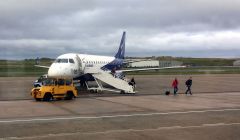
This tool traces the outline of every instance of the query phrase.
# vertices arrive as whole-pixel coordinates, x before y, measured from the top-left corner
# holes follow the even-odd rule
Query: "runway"
[[[240,126],[240,93],[236,93],[206,94],[196,94],[192,96],[181,95],[175,96],[153,95],[131,96],[100,97],[84,98],[78,98],[72,101],[44,102],[36,102],[32,100],[10,101],[4,101],[0,102],[0,135],[2,139],[168,139],[224,139],[235,139],[239,138]]]
[[[9,99],[0,101],[0,139],[31,139],[35,140],[48,139],[56,139],[60,140],[69,139],[97,139],[101,140],[124,139],[128,140],[137,139],[142,140],[151,139],[174,140],[184,139],[185,140],[203,140],[207,139],[214,140],[235,140],[240,138],[240,92],[238,92],[238,83],[234,84],[238,79],[239,75],[229,75],[230,79],[220,75],[208,76],[209,79],[219,80],[219,82],[208,80],[205,76],[194,77],[195,82],[194,93],[192,96],[183,94],[166,96],[161,94],[162,89],[158,87],[147,89],[144,88],[158,85],[164,87],[172,80],[166,76],[153,78],[152,76],[140,77],[136,77],[140,93],[135,95],[116,95],[112,96],[108,93],[101,95],[85,95],[70,101],[37,102],[28,97],[28,93],[23,96],[18,96],[14,99],[14,94],[1,96]],[[185,77],[179,76],[180,82],[183,83]],[[204,92],[198,92],[202,87]],[[214,86],[217,84],[221,86],[218,88]],[[182,84],[182,92],[185,86]],[[204,89],[207,85],[210,88]],[[231,89],[227,86],[231,84]],[[218,92],[220,88],[223,92]],[[157,80],[161,81],[156,84]],[[32,79],[26,79],[27,81]],[[163,81],[167,81],[165,84]]]

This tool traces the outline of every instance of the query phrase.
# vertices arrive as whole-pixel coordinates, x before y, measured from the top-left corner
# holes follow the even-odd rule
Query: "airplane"
[[[109,56],[91,55],[87,54],[69,53],[58,56],[54,62],[52,63],[50,67],[46,66],[36,65],[35,66],[44,68],[48,68],[48,76],[50,77],[61,78],[72,78],[77,80],[88,81],[96,81],[99,87],[94,89],[97,90],[105,90],[99,81],[106,83],[114,87],[120,91],[124,93],[126,92],[129,93],[135,93],[133,88],[129,84],[128,86],[128,81],[123,80],[124,75],[123,74],[124,72],[137,71],[142,71],[162,69],[179,68],[186,67],[184,66],[177,66],[158,68],[149,68],[135,69],[131,69],[121,70],[122,67],[126,62],[124,58],[125,56],[125,46],[126,32],[123,32],[121,40],[120,45],[117,52],[114,57]],[[112,72],[116,73],[113,77],[111,73]]]

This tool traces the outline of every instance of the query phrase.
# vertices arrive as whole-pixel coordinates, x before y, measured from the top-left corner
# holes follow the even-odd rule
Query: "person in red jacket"
[[[172,87],[174,88],[174,95],[177,95],[178,87],[179,82],[178,82],[177,78],[175,78],[172,83]]]

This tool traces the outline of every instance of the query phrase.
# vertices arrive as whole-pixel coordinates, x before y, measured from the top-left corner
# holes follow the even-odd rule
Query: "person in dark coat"
[[[114,78],[116,75],[116,67],[115,67],[111,70],[111,74],[113,75]]]
[[[129,83],[130,86],[131,84],[133,87],[136,83],[134,79],[134,78],[133,76]]]
[[[185,93],[187,95],[189,92],[192,96],[191,88],[192,84],[192,77],[191,77],[185,82],[187,89]]]
[[[135,91],[136,85],[136,83],[134,77],[132,77],[132,78],[128,84],[132,86],[133,86],[133,87]]]
[[[174,95],[177,95],[178,87],[179,82],[178,82],[177,78],[175,78],[172,83],[172,87],[174,88]]]

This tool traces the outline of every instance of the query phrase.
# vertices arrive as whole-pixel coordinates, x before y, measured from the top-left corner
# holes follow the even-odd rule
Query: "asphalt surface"
[[[213,93],[236,92],[240,92],[239,80],[240,82],[240,74],[222,74],[218,75],[192,75],[193,83],[192,90],[195,94],[204,93]],[[167,75],[135,75],[135,79],[137,86],[138,95],[152,95],[157,94],[155,95],[163,94],[167,90],[171,90],[172,93],[174,91],[171,87],[171,83],[174,78],[177,77],[179,81],[179,93],[184,93],[185,89],[186,89],[185,85],[185,81],[191,76],[187,75],[173,75],[175,76]],[[0,100],[14,100],[31,99],[30,92],[33,86],[33,82],[38,78],[36,77],[0,77]],[[97,96],[93,94],[91,95],[86,92],[79,92],[80,97]],[[110,96],[117,95],[112,93],[106,92],[103,96]],[[130,78],[133,76],[127,76]]]
[[[169,76],[135,76],[139,93],[135,95],[120,95],[115,93],[112,97],[111,93],[97,94],[81,95],[77,98],[71,101],[67,101],[37,102],[30,98],[27,88],[31,88],[31,83],[34,78],[23,78],[18,80],[5,78],[0,78],[1,87],[0,116],[0,139],[32,139],[36,140],[41,139],[56,139],[60,140],[69,139],[91,139],[108,140],[116,139],[121,140],[136,139],[143,140],[150,139],[173,140],[238,140],[240,137],[240,88],[238,85],[240,75],[210,75],[206,76],[193,76],[193,95],[180,94],[176,96],[166,96],[161,93],[165,90],[161,88],[169,88],[169,84],[174,77]],[[189,76],[178,76],[180,83],[180,92],[185,92],[184,81]],[[13,89],[6,89],[9,87],[3,86],[6,80],[9,83],[17,83]],[[18,89],[17,87],[25,84],[25,88]]]

